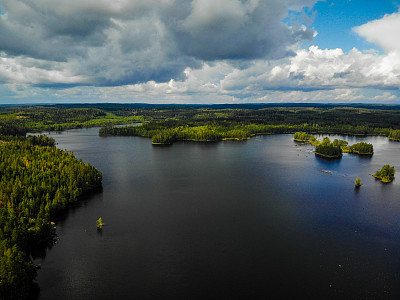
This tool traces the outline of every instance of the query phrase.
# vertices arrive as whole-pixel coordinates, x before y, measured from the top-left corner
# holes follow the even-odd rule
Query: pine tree
[[[358,176],[355,181],[355,187],[358,188],[362,185],[361,180]]]

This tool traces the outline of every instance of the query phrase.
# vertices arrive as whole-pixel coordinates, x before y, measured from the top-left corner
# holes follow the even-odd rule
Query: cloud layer
[[[400,85],[400,13],[396,13],[368,23],[354,29],[356,33],[381,47],[386,53],[382,54],[375,52],[367,53],[354,49],[346,54],[340,49],[320,49],[316,46],[301,50],[302,41],[311,40],[315,32],[299,21],[305,6],[312,7],[317,0],[113,0],[0,0],[0,84],[17,98],[46,99],[46,95],[61,101],[101,101],[105,101],[184,102],[225,102],[240,101],[247,102],[340,101],[398,101]],[[289,24],[281,21],[289,16],[297,16]]]
[[[293,6],[292,0],[199,0],[187,1],[101,0],[1,0],[0,4],[5,14],[0,16],[0,50],[4,57],[12,58],[21,56],[51,62],[58,68],[60,62],[66,63],[64,73],[91,79],[93,85],[119,85],[149,81],[167,81],[172,78],[181,78],[185,68],[199,66],[203,60],[209,61],[225,59],[244,60],[259,58],[275,59],[295,54],[290,48],[296,43],[313,37],[313,31],[304,27],[290,28],[280,21],[287,17],[288,7],[301,10],[302,5]],[[309,5],[314,1],[297,1]],[[71,82],[71,78],[66,78],[66,82]]]

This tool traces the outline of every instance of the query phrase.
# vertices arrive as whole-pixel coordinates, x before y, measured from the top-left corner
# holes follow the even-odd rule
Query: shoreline
[[[314,151],[315,155],[326,158],[337,159],[342,158],[342,155],[338,156],[332,156],[324,154],[318,153],[319,152],[315,152]]]
[[[393,179],[394,180],[390,180],[388,181],[389,180],[384,180],[383,177],[379,177],[375,175],[371,175],[377,180],[379,180],[383,183],[391,183],[395,180]]]

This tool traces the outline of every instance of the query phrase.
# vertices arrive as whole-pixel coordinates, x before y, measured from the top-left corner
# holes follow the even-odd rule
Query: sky
[[[400,104],[400,0],[187,0],[0,0],[0,104],[45,103],[153,103],[198,104],[221,103],[354,103]]]

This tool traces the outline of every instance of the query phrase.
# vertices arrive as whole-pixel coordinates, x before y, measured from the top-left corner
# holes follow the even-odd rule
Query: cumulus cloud
[[[346,54],[340,49],[319,49],[316,45],[304,50],[300,48],[301,42],[312,39],[315,32],[301,23],[304,6],[312,7],[317,0],[73,0],[0,0],[0,84],[6,84],[8,93],[20,98],[27,97],[43,100],[44,95],[64,101],[95,99],[102,101],[204,102],[299,102],[394,101],[399,99],[400,81],[400,13],[396,13],[368,23],[353,29],[360,35],[385,50],[386,54],[371,51],[363,53],[355,48]],[[281,21],[292,16],[300,19],[285,23]]]
[[[185,79],[177,81],[172,80],[164,83],[149,82],[141,84],[129,85],[108,90],[108,93],[114,92],[120,95],[127,95],[132,99],[141,99],[142,95],[158,100],[163,97],[171,102],[189,98],[202,99],[201,101],[217,102],[223,99],[230,102],[234,101],[251,102],[317,102],[392,102],[398,99],[400,86],[400,56],[394,53],[386,55],[370,54],[354,49],[345,54],[341,49],[320,49],[314,45],[306,50],[298,50],[296,56],[276,61],[256,60],[244,67],[239,68],[228,62],[224,61],[203,64],[201,68],[188,68],[184,71]]]
[[[172,78],[182,79],[184,68],[200,66],[204,60],[208,61],[225,59],[246,60],[257,58],[275,59],[295,54],[291,50],[294,44],[312,38],[313,31],[305,27],[291,28],[280,21],[286,17],[289,9],[301,10],[304,5],[312,5],[318,0],[301,0],[295,5],[292,0],[187,0],[179,1],[167,0],[0,0],[0,5],[3,13],[0,17],[0,51],[11,57],[23,56],[52,63],[57,67],[57,63],[64,62],[68,72],[75,72],[75,75],[90,78],[93,85],[119,85],[144,82],[152,80],[157,82],[168,81]]]
[[[78,84],[86,84],[90,83],[90,79],[83,76],[75,75],[65,67],[65,63],[54,63],[50,64],[46,61],[22,57],[11,58],[4,55],[0,59],[0,83],[34,84],[41,85],[50,84],[54,85],[61,84],[67,84],[71,85]]]
[[[285,1],[274,0],[266,1],[250,0],[246,1],[232,0],[194,0],[191,5],[190,13],[184,20],[181,25],[175,28],[178,43],[183,51],[187,54],[206,60],[254,58],[280,58],[294,54],[289,47],[299,41],[312,39],[313,31],[306,28],[290,28],[281,21],[287,16],[288,8],[292,4]]]
[[[219,83],[222,91],[248,94],[266,91],[281,90],[285,91],[296,90],[301,91],[330,90],[348,88],[375,88],[384,90],[400,88],[400,55],[396,53],[386,55],[366,54],[354,49],[346,54],[340,49],[320,49],[314,45],[307,50],[298,50],[296,56],[286,59],[272,62],[263,60],[254,61],[249,67],[244,69],[232,68]]]
[[[354,28],[355,32],[364,37],[370,42],[379,45],[384,51],[388,52],[396,52],[400,51],[400,13],[395,13],[390,15],[386,15],[381,19],[372,21],[360,26]]]

